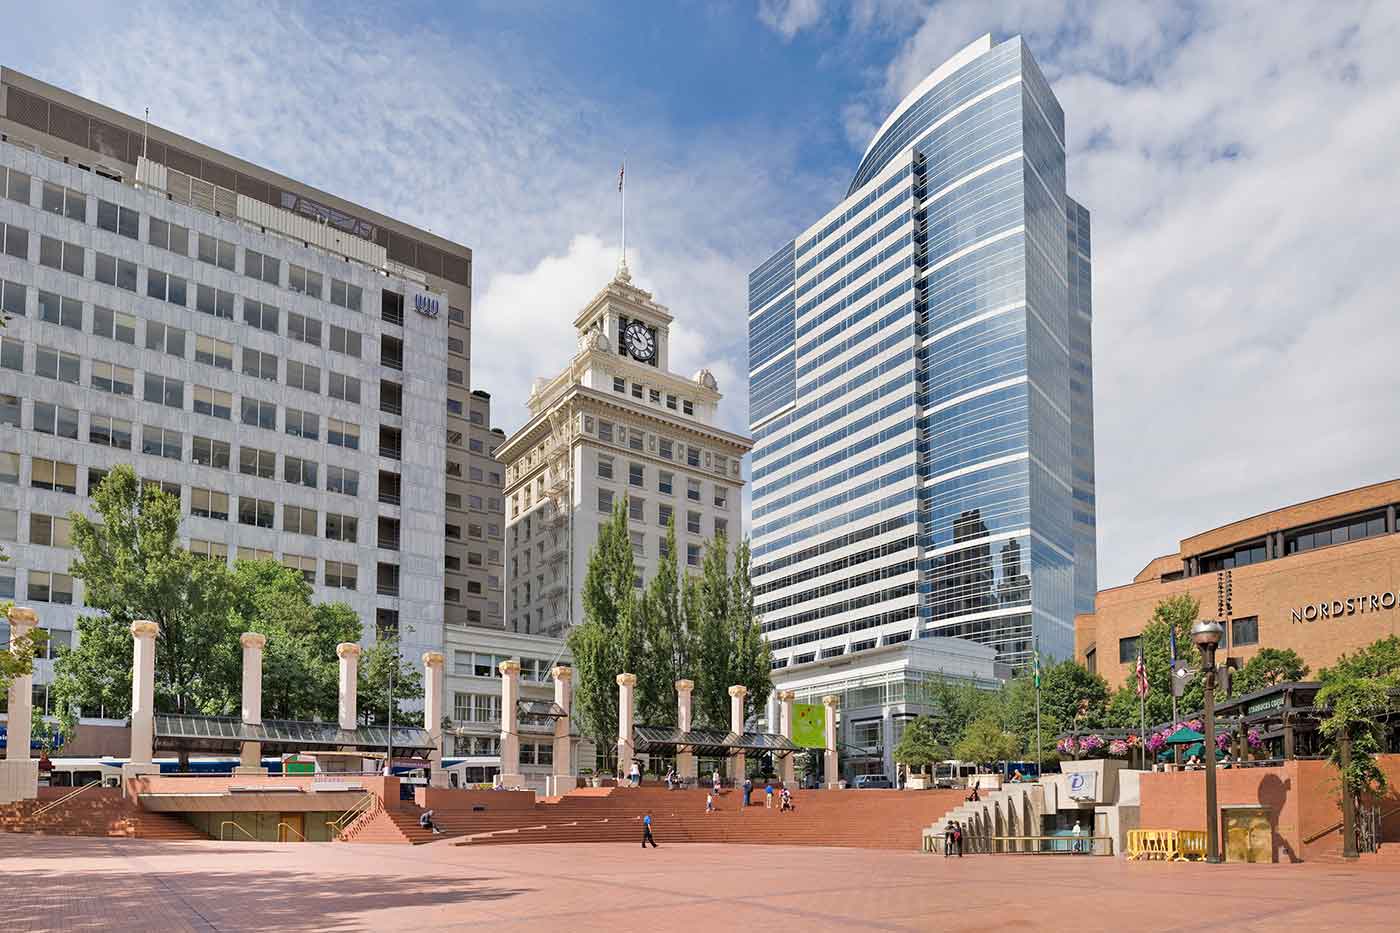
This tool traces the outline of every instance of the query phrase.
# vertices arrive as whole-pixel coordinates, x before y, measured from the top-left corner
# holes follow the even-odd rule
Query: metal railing
[[[382,804],[378,795],[368,793],[347,810],[336,820],[326,823],[331,829],[334,838],[338,839],[342,838],[345,830],[359,818],[377,810]]]
[[[101,780],[83,785],[58,799],[42,806],[35,810],[31,817],[36,819],[59,807],[68,803],[91,788],[101,786]]]
[[[289,841],[287,837],[289,833],[296,836],[299,841],[304,842],[308,841],[304,835],[289,824],[284,822],[277,823],[278,843],[284,843]]]
[[[251,841],[259,841],[250,832],[235,821],[231,820],[221,822],[219,839],[226,842],[226,827],[233,826],[241,832]]]

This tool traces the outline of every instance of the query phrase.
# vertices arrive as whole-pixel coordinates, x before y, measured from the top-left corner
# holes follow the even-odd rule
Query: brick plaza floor
[[[637,931],[767,929],[799,931],[1041,929],[1114,930],[1395,930],[1400,924],[1400,871],[1382,866],[1131,864],[1102,857],[969,857],[960,861],[904,852],[756,846],[665,845],[654,851],[616,844],[460,847],[438,844],[422,847],[192,843],[0,835],[0,930],[428,930]],[[1204,911],[1199,896],[1208,882],[1215,896]]]

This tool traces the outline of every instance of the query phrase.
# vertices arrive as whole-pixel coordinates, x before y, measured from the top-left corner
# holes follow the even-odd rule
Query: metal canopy
[[[272,720],[259,724],[247,724],[236,718],[157,713],[155,717],[155,740],[159,748],[217,752],[237,751],[242,742],[251,741],[263,743],[264,751],[293,751],[348,748],[378,750],[389,745],[389,729],[378,726],[362,726],[352,730],[340,730],[338,723]],[[392,744],[396,753],[429,752],[435,747],[427,731],[421,728],[395,726],[392,731]]]
[[[642,753],[661,753],[679,751],[689,751],[708,757],[728,756],[742,752],[766,752],[783,755],[806,750],[783,735],[770,733],[724,733],[717,730],[695,730],[684,732],[672,727],[638,726],[633,729],[636,751]]]
[[[557,704],[548,700],[539,700],[521,699],[517,701],[518,716],[552,720],[566,718],[570,715]]]

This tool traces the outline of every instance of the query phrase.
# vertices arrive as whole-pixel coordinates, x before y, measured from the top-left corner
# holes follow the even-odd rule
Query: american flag
[[[625,164],[620,166],[618,184],[618,191],[621,192],[623,188],[625,168]]]
[[[1137,682],[1136,689],[1137,695],[1141,698],[1145,698],[1149,692],[1149,684],[1143,654],[1140,650],[1138,657],[1136,667],[1136,676]]]

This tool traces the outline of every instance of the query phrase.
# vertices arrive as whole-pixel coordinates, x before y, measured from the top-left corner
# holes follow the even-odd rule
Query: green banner
[[[826,708],[821,704],[793,704],[793,740],[797,745],[807,748],[825,748]]]

